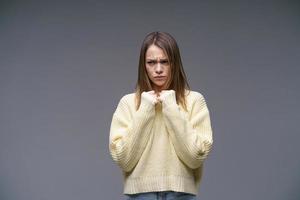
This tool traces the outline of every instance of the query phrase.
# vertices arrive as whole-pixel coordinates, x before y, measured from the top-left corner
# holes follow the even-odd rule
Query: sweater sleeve
[[[171,140],[174,146],[176,153],[181,160],[188,166],[193,169],[200,167],[204,160],[207,156],[211,149],[213,141],[212,136],[212,130],[210,120],[209,111],[206,104],[204,97],[199,93],[195,96],[198,96],[193,100],[192,107],[188,114],[181,109],[176,103],[175,91],[171,90],[162,103],[163,107],[163,114],[165,123],[170,135]]]
[[[113,115],[110,129],[109,146],[110,153],[113,159],[123,170],[127,172],[132,170],[137,163],[141,156],[149,139],[150,134],[154,120],[155,112],[154,104],[147,97],[142,94],[140,107],[136,112],[134,108],[130,109],[127,100],[123,97],[120,101],[118,105],[116,110]]]

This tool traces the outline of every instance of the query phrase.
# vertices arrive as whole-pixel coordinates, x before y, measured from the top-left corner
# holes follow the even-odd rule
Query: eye
[[[147,61],[147,64],[152,65],[156,63],[153,61]]]
[[[168,60],[163,60],[162,59],[161,64],[168,64],[169,63]]]

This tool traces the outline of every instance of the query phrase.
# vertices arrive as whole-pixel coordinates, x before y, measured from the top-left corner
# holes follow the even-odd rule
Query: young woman
[[[154,32],[147,35],[142,44],[139,61],[138,78],[135,91],[122,97],[113,115],[110,129],[109,148],[112,158],[122,169],[124,180],[124,194],[130,199],[142,200],[163,199],[169,200],[173,199],[188,200],[196,199],[197,192],[202,174],[203,163],[211,149],[213,142],[209,111],[202,93],[190,90],[182,64],[179,49],[175,40],[170,34],[163,32]]]

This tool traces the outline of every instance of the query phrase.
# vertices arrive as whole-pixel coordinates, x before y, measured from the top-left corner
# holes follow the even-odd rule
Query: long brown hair
[[[185,96],[186,88],[189,92],[190,88],[182,65],[181,57],[177,43],[173,37],[169,33],[163,32],[152,32],[146,36],[142,44],[140,52],[138,72],[138,77],[135,89],[136,99],[136,109],[138,109],[140,105],[141,101],[141,96],[142,92],[147,91],[151,91],[152,89],[151,81],[149,78],[146,70],[145,61],[146,52],[151,45],[156,45],[164,51],[168,58],[170,64],[171,74],[169,85],[168,90],[175,90],[177,104],[180,104],[186,111],[186,100]]]

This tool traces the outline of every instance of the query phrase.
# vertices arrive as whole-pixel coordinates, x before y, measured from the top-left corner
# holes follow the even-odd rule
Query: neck
[[[164,89],[161,87],[155,87],[153,88],[156,94],[158,94]]]

